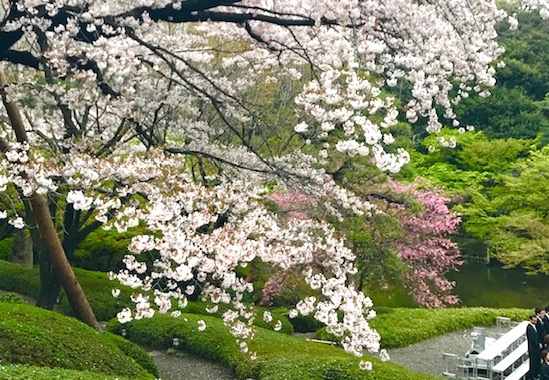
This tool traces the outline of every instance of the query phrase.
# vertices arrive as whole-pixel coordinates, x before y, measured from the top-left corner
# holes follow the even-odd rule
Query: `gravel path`
[[[235,380],[236,378],[231,370],[225,366],[215,362],[209,361],[181,351],[174,353],[170,353],[158,351],[153,351],[149,352],[159,370],[159,375],[162,380],[179,380],[183,379],[188,380]]]
[[[450,333],[434,338],[403,348],[388,350],[392,362],[400,365],[415,371],[428,374],[442,378],[442,374],[444,367],[442,353],[451,353],[464,356],[471,347],[470,342],[464,339],[464,335],[470,335],[471,330],[464,330],[458,332]],[[486,335],[489,337],[498,338],[498,333],[502,330],[495,328],[486,328]]]
[[[428,374],[442,378],[444,367],[442,356],[444,352],[456,354],[462,356],[470,349],[470,341],[464,340],[464,335],[470,335],[471,330],[463,330],[458,332],[450,333],[403,348],[389,350],[391,361],[414,371]],[[150,352],[159,370],[162,380],[180,380],[183,374],[187,380],[236,380],[231,370],[221,364],[205,360],[187,353],[178,351],[177,354],[157,351]],[[501,330],[496,328],[486,328],[486,336],[497,338]],[[309,337],[305,333],[303,337]]]

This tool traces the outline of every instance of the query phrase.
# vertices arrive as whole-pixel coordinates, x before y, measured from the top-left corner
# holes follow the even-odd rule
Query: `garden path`
[[[219,363],[206,360],[196,356],[180,351],[175,354],[169,354],[165,351],[150,351],[149,354],[153,359],[159,371],[160,378],[163,380],[178,380],[182,379],[189,380],[235,380],[236,378],[229,368]]]
[[[469,335],[472,329],[450,333],[430,339],[402,348],[388,350],[392,362],[417,372],[428,374],[442,378],[442,374],[444,367],[442,356],[443,353],[452,353],[457,355],[464,356],[471,347],[469,342],[464,339],[464,335]],[[486,335],[497,339],[497,334],[502,330],[495,328],[486,328]]]
[[[463,335],[470,335],[471,329],[447,334],[420,342],[407,347],[388,350],[391,357],[391,361],[414,371],[428,374],[442,378],[443,366],[442,353],[446,352],[464,356],[470,348],[470,343],[464,339]],[[229,369],[218,363],[211,362],[185,353],[178,352],[178,355],[167,354],[166,352],[153,351],[151,354],[160,372],[162,380],[176,380],[181,379],[181,374],[185,374],[185,378],[191,380],[232,380],[236,378]],[[495,338],[501,330],[494,327],[486,329],[487,336]],[[304,338],[311,337],[307,334],[295,334]]]

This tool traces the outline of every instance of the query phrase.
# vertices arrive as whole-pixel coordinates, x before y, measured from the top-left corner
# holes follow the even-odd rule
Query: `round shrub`
[[[115,317],[120,310],[127,306],[131,306],[130,295],[132,292],[131,288],[122,286],[116,281],[109,280],[107,273],[94,271],[90,271],[79,268],[74,268],[74,271],[91,306],[97,319],[101,321],[107,321]],[[63,312],[68,315],[72,315],[71,307],[66,297],[63,292],[60,298],[60,307]],[[111,290],[117,288],[121,290],[119,298],[113,298]]]
[[[54,379],[71,380],[131,380],[127,377],[121,377],[117,375],[111,375],[111,376],[99,373],[95,373],[90,371],[81,371],[56,368],[41,367],[26,365],[0,365],[0,380],[26,380],[30,379],[35,380],[50,380]]]
[[[0,303],[0,359],[2,363],[38,365],[46,367],[93,371],[111,375],[119,375],[134,378],[154,378],[151,374],[147,373],[135,360],[125,354],[114,341],[112,337],[107,336],[76,320],[54,312],[27,305],[8,303]]]
[[[0,289],[2,290],[14,292],[26,295],[32,297],[37,297],[39,293],[40,281],[38,268],[34,268],[30,269],[21,264],[9,262],[10,261],[0,260]]]

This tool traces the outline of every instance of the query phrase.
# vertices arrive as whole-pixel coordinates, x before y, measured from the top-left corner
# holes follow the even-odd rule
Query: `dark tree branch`
[[[0,48],[0,61],[6,61],[15,64],[20,64],[37,70],[41,70],[42,66],[39,58],[35,57],[32,53],[28,52],[12,50],[3,50],[1,45]],[[0,33],[0,41],[2,41],[2,33]]]

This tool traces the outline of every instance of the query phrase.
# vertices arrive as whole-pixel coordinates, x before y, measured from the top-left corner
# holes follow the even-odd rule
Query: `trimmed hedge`
[[[0,365],[0,380],[57,380],[131,380],[131,378],[125,377],[115,376],[98,373],[87,371],[81,371],[55,368],[41,367],[25,365]]]
[[[405,347],[411,344],[448,333],[477,326],[494,326],[497,316],[508,317],[516,321],[526,320],[532,312],[531,310],[514,308],[510,309],[499,309],[475,307],[476,308],[414,309],[408,309],[400,308],[379,310],[377,317],[372,320],[371,324],[380,334],[382,338],[382,345],[387,348]]]
[[[0,259],[0,289],[2,290],[14,292],[36,298],[39,294],[40,280],[38,267],[30,269],[21,264],[14,263]]]
[[[532,310],[515,308],[507,309],[499,309],[475,307],[475,308],[415,309],[401,308],[376,308],[378,315],[370,321],[372,327],[380,333],[382,346],[386,348],[394,348],[405,347],[415,343],[447,333],[471,328],[477,326],[494,326],[497,316],[512,318],[511,320],[519,321],[527,319]],[[324,328],[316,332],[317,339],[329,340],[337,342],[337,338],[327,333]]]
[[[255,305],[253,309],[257,312],[257,316],[253,323],[255,326],[267,329],[272,329],[273,325],[280,319],[282,326],[279,332],[287,334],[291,334],[294,332],[293,321],[287,317],[289,312],[287,309],[271,309]],[[190,314],[197,314],[211,316],[221,318],[222,314],[229,309],[228,305],[220,304],[217,312],[212,314],[207,312],[205,309],[208,304],[204,302],[198,301],[196,302],[189,302],[184,311]],[[269,311],[273,317],[273,321],[268,323],[263,320],[263,314],[265,311]]]
[[[132,292],[131,288],[121,286],[118,282],[109,280],[107,274],[103,272],[88,271],[80,268],[74,268],[74,271],[82,287],[98,320],[107,321],[115,317],[118,312],[125,306],[130,306],[129,296]],[[36,298],[38,297],[40,286],[40,281],[39,268],[35,267],[30,269],[20,264],[2,260],[0,260],[0,289],[2,290],[14,292]],[[71,308],[63,291],[60,293],[60,308],[66,315],[71,315]],[[114,287],[122,290],[119,298],[112,297],[111,291]]]
[[[315,380],[319,379],[334,380],[358,379],[381,380],[405,379],[412,380],[431,380],[436,378],[430,376],[413,372],[389,362],[384,363],[375,358],[366,357],[361,360],[372,360],[375,369],[370,372],[359,370],[360,359],[347,354],[343,350],[322,344],[315,343],[257,327],[256,335],[250,347],[252,351],[257,352],[257,359],[253,360],[247,355],[241,353],[228,330],[219,319],[207,316],[188,314],[184,314],[179,318],[173,318],[167,315],[156,315],[151,319],[135,320],[125,325],[128,339],[140,344],[152,345],[156,348],[163,349],[171,346],[174,336],[180,339],[181,348],[208,359],[223,363],[234,369],[238,378],[253,378],[263,380]],[[107,326],[110,331],[120,333],[122,326],[115,320],[111,320]],[[198,332],[197,327],[198,320],[205,320],[207,327],[204,332]]]
[[[144,355],[139,348],[128,342],[124,343],[120,342],[120,338],[108,333],[101,333],[78,321],[55,312],[50,311],[23,304],[7,303],[0,303],[0,361],[4,364],[22,364],[56,368],[60,368],[99,372],[103,374],[125,376],[130,378],[151,379],[158,373],[151,360],[145,360]],[[151,373],[147,372],[138,362],[143,364]]]
[[[129,300],[129,296],[134,291],[130,288],[122,286],[116,281],[109,280],[107,274],[103,272],[91,271],[79,268],[74,268],[75,273],[98,320],[107,321],[115,317],[117,313],[125,307],[132,307],[133,305]],[[15,292],[37,298],[40,284],[38,268],[29,269],[20,264],[0,260],[0,290]],[[288,334],[293,333],[293,326],[288,318],[286,309],[280,309],[270,310],[273,317],[273,323],[264,322],[262,318],[263,313],[267,308],[255,306],[258,316],[253,325],[269,329],[279,319],[282,323],[281,332]],[[205,311],[206,303],[202,302],[189,302],[185,310],[189,313],[207,315],[212,315]],[[64,292],[61,292],[59,309],[65,314],[72,315],[72,311]],[[121,291],[119,298],[112,297],[111,290],[118,287]],[[228,308],[221,304],[218,312],[213,315],[219,317]]]

